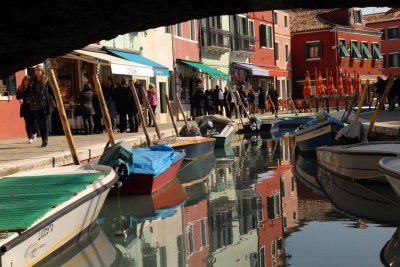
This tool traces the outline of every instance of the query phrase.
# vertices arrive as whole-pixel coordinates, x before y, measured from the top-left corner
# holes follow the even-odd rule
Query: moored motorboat
[[[207,137],[215,138],[216,140],[215,147],[223,147],[230,144],[231,140],[233,136],[235,127],[235,123],[229,119],[220,115],[204,115],[206,116],[197,117],[196,120],[202,134],[202,136]]]
[[[280,120],[275,122],[271,127],[270,131],[271,133],[278,132],[280,131],[284,133],[286,132],[293,131],[300,126],[306,124],[314,118],[311,116],[301,116],[299,117],[284,117]]]
[[[386,182],[384,175],[378,168],[378,164],[379,160],[385,157],[397,157],[400,153],[400,142],[392,141],[377,141],[375,142],[365,142],[356,144],[348,145],[325,147],[321,147],[317,148],[317,155],[319,166],[344,177],[345,178],[359,180],[372,180]]]
[[[43,260],[87,228],[97,218],[109,191],[118,178],[112,168],[100,165],[85,165],[81,166],[72,166],[38,170],[16,174],[16,175],[0,178],[0,197],[1,201],[0,208],[0,248],[1,266],[27,266],[38,265]]]
[[[116,194],[123,195],[145,195],[154,193],[164,187],[174,179],[186,155],[184,151],[176,151],[172,148],[166,145],[160,145],[147,148],[136,148],[132,150],[133,157],[131,162],[128,167],[127,174],[124,175],[120,174],[120,180],[122,183],[121,187],[112,189],[110,193],[114,195]]]
[[[392,187],[400,199],[400,158],[396,157],[389,157],[387,158],[382,158],[379,162],[378,169],[384,173],[385,177]]]
[[[215,138],[210,138],[198,136],[192,137],[177,137],[163,138],[156,142],[158,144],[168,144],[176,150],[184,150],[186,154],[185,159],[195,159],[203,155],[209,154],[214,151],[216,140]]]
[[[318,181],[325,194],[338,209],[344,212],[357,217],[371,220],[376,222],[383,223],[400,224],[400,201],[388,184],[368,181],[356,181],[343,178],[323,168],[319,168]]]
[[[335,138],[336,134],[342,129],[344,125],[341,121],[328,117],[323,121],[319,122],[318,117],[314,120],[309,122],[308,127],[296,130],[294,134],[295,138],[296,145],[302,153],[315,153],[315,148],[323,146],[330,146],[338,144]]]

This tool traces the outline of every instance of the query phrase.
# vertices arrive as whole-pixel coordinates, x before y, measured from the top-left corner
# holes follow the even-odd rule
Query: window
[[[190,22],[190,27],[191,31],[190,36],[191,40],[195,40],[196,38],[195,23],[194,19],[193,21],[192,19]]]
[[[189,228],[188,235],[189,251],[190,254],[194,253],[194,241],[193,230],[193,226],[190,226]]]
[[[381,40],[385,40],[386,36],[385,38],[385,31],[386,33],[385,29],[381,29],[380,32],[381,30]]]
[[[206,224],[204,219],[202,220],[201,221],[201,237],[202,245],[204,248],[207,244],[207,239],[206,241],[207,236],[206,229]]]
[[[280,184],[281,197],[285,197],[286,195],[285,181],[285,177],[281,177]]]
[[[288,224],[287,226],[287,216],[285,215],[283,215],[283,227],[286,228],[287,228]]]
[[[167,256],[166,247],[164,246],[159,248],[160,256],[160,267],[167,267]]]
[[[289,62],[289,45],[287,44],[285,44],[285,61],[288,62]]]
[[[278,250],[282,250],[284,247],[284,240],[281,236],[279,239],[278,237],[277,247],[278,245]]]
[[[297,220],[297,212],[295,211],[294,210],[292,215],[293,217],[293,221],[296,222]]]
[[[400,67],[400,53],[392,53],[390,54],[389,55],[389,65],[390,69],[392,67]]]
[[[399,39],[399,29],[398,27],[396,28],[389,28],[388,31],[388,39]]]
[[[372,56],[370,52],[368,42],[362,42],[362,56],[363,58],[372,59]]]
[[[262,24],[259,27],[259,31],[260,37],[259,35],[260,43],[260,47],[266,47],[266,25]]]
[[[276,241],[275,240],[271,242],[271,254],[272,256],[276,255]]]
[[[358,48],[358,42],[356,41],[351,41],[351,53],[350,53],[352,58],[354,58],[361,59],[362,57],[362,56]]]
[[[345,40],[343,39],[339,39],[338,41],[339,57],[348,57],[350,56],[348,52],[345,44]]]
[[[361,10],[354,10],[354,22],[358,24],[361,24],[362,23],[362,19]]]
[[[249,36],[253,37],[255,36],[254,33],[254,22],[249,20],[248,22],[249,32]]]
[[[3,79],[3,85],[7,87],[8,94],[11,95],[16,95],[17,89],[16,78],[15,74],[12,75]]]
[[[268,48],[272,48],[272,27],[271,25],[267,25],[266,38],[267,43],[266,41],[266,43]]]
[[[165,26],[165,33],[171,33],[171,26]]]
[[[306,43],[305,46],[305,56],[307,59],[312,58],[321,58],[322,56],[322,42],[318,41],[320,42],[314,42]]]
[[[279,43],[277,42],[275,42],[274,47],[275,60],[278,61],[279,61]]]
[[[212,16],[214,17],[209,17],[207,22],[207,26],[213,28],[218,29],[222,29],[221,17],[219,16]]]
[[[265,264],[265,247],[261,247],[263,248],[260,248],[259,253],[259,267],[263,267],[267,266]]]
[[[278,17],[277,12],[273,12],[273,22],[276,26],[278,23]]]
[[[372,45],[373,59],[378,59],[382,60],[383,58],[380,52],[380,45],[377,43],[373,43]]]
[[[182,24],[180,23],[179,22],[176,26],[176,34],[178,37],[182,37]]]
[[[286,15],[284,15],[284,27],[287,28],[288,28],[288,16]]]
[[[176,240],[178,253],[177,258],[178,263],[177,266],[180,267],[184,267],[186,262],[185,260],[184,253],[183,239],[182,235],[178,235]]]
[[[386,68],[387,66],[386,55],[384,54],[382,54],[383,59],[382,60],[382,68]]]
[[[244,35],[248,35],[249,34],[248,30],[248,21],[247,17],[236,15],[237,23],[236,33]]]

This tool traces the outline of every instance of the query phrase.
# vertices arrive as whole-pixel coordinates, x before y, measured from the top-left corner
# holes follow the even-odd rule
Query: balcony
[[[202,46],[206,49],[211,52],[222,53],[220,54],[227,52],[231,50],[231,33],[227,31],[222,30],[208,27],[203,27],[202,30]]]
[[[251,36],[240,34],[235,34],[233,37],[233,41],[232,52],[233,52],[239,55],[243,55],[247,57],[252,56],[255,52],[255,38]]]

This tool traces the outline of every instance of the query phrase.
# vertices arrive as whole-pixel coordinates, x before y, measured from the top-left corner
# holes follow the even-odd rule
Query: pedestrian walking
[[[20,108],[20,117],[24,119],[25,123],[25,127],[28,139],[28,143],[31,144],[36,140],[37,132],[37,130],[35,118],[33,113],[31,112],[30,107],[30,97],[32,90],[30,82],[31,79],[30,76],[25,76],[22,80],[22,81],[17,91],[17,99],[22,101]]]
[[[377,77],[377,81],[374,85],[376,89],[377,99],[377,104],[378,104],[382,97],[385,90],[386,85],[386,81],[384,80],[379,76]],[[386,109],[385,108],[383,104],[382,106],[382,110]]]
[[[223,111],[224,103],[223,105],[224,97],[223,93],[221,89],[217,84],[216,86],[212,93],[213,95],[213,100],[215,109],[215,113],[218,114],[223,115]]]
[[[195,116],[195,118],[203,115],[204,101],[204,95],[203,90],[202,88],[198,88],[196,92],[194,94],[192,98],[194,106]]]
[[[157,91],[156,86],[155,88],[154,84],[150,83],[147,97],[150,105],[150,107],[153,112],[154,116],[156,115],[156,109],[158,104]],[[148,115],[149,120],[148,127],[154,127],[154,121],[152,124],[152,119],[149,110]]]
[[[32,90],[30,96],[30,110],[33,114],[38,124],[42,140],[42,144],[41,147],[46,147],[48,144],[48,139],[50,128],[50,121],[51,115],[54,110],[54,96],[52,88],[50,84],[47,76],[44,69],[42,65],[37,65],[34,69],[35,75],[32,82]]]
[[[92,135],[93,133],[93,129],[94,125],[93,120],[93,116],[95,113],[92,100],[93,102],[94,93],[90,84],[89,83],[85,83],[83,89],[80,93],[80,98],[79,96],[80,104],[81,108],[80,109],[83,120],[84,128],[84,133],[87,135]]]
[[[130,111],[133,100],[133,97],[128,86],[128,80],[126,79],[122,79],[121,81],[121,85],[117,88],[116,89],[115,94],[116,106],[119,117],[119,131],[122,133],[126,131],[127,129],[127,116]]]
[[[223,103],[225,110],[225,116],[229,118],[231,117],[230,103],[228,99],[229,95],[229,90],[226,86],[224,89],[223,98]]]
[[[266,110],[265,101],[266,96],[265,92],[262,87],[257,88],[259,89],[258,98],[258,106],[260,110],[261,114],[264,114]]]
[[[205,114],[208,115],[213,115],[215,114],[215,110],[213,98],[213,92],[212,94],[211,90],[205,90],[204,97],[204,102]]]
[[[115,97],[115,85],[111,76],[109,76],[103,86],[103,92],[105,100],[110,117],[113,131],[116,131],[117,113]]]
[[[268,95],[270,98],[274,107],[274,108],[271,112],[273,113],[275,109],[275,112],[277,112],[279,107],[278,102],[278,94],[276,90],[273,85],[270,85],[269,92],[268,90]]]

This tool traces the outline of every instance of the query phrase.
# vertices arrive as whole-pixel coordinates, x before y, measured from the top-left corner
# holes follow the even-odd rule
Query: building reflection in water
[[[207,178],[193,183],[186,187],[187,197],[183,204],[152,211],[158,216],[148,217],[146,211],[138,214],[137,209],[143,206],[143,201],[135,198],[123,201],[126,205],[121,209],[126,221],[123,228],[126,236],[117,238],[113,243],[124,264],[119,266],[179,266],[283,266],[287,265],[290,257],[286,252],[284,239],[300,227],[299,221],[322,220],[326,214],[333,214],[334,207],[320,195],[297,183],[292,173],[292,156],[293,140],[287,137],[274,140],[262,140],[258,138],[243,142],[233,148],[236,155],[217,159],[216,165]],[[119,224],[118,209],[109,199],[102,212],[105,221],[103,225],[114,226],[114,230],[104,230],[111,236]],[[157,203],[153,196],[149,201],[153,206]]]

